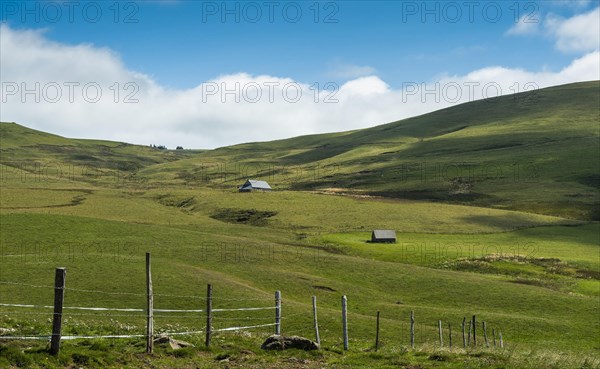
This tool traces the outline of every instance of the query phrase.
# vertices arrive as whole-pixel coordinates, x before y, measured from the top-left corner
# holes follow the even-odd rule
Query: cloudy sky
[[[161,144],[169,147],[210,148],[251,141],[262,141],[305,134],[347,130],[373,126],[473,100],[566,83],[600,79],[600,9],[597,1],[326,1],[246,1],[242,2],[165,0],[159,1],[103,1],[1,1],[0,6],[0,68],[1,92],[0,119],[70,137],[99,138],[142,144]]]

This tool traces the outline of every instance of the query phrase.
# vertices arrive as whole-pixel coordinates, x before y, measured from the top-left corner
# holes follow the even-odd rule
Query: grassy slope
[[[597,83],[544,90],[552,114],[532,108],[531,119],[519,124],[518,111],[501,120],[499,111],[488,112],[490,122],[468,121],[469,128],[443,135],[443,127],[454,127],[470,109],[485,109],[481,103],[456,108],[368,130],[238,146],[205,153],[161,151],[117,143],[66,139],[7,124],[0,125],[2,162],[13,166],[0,165],[0,279],[48,286],[55,266],[67,266],[69,287],[77,289],[140,293],[136,295],[93,294],[76,290],[67,293],[68,306],[138,307],[144,305],[144,251],[152,251],[156,293],[201,296],[206,282],[214,283],[216,306],[271,305],[273,291],[280,288],[285,296],[283,333],[311,336],[310,295],[317,295],[324,351],[319,355],[292,353],[309,363],[290,362],[289,355],[261,354],[247,358],[242,349],[254,350],[267,333],[262,329],[247,335],[219,334],[214,351],[184,352],[179,359],[163,349],[153,360],[154,365],[214,367],[214,357],[231,354],[233,363],[249,367],[320,367],[327,363],[335,367],[396,367],[402,363],[433,367],[538,367],[543,362],[550,367],[580,367],[587,356],[598,358],[599,279],[583,279],[568,273],[559,275],[535,264],[498,260],[471,270],[457,261],[466,254],[456,252],[456,244],[473,251],[466,256],[483,256],[500,252],[560,259],[566,272],[579,269],[598,272],[598,225],[532,213],[413,200],[389,200],[292,191],[240,195],[230,188],[238,181],[212,177],[206,187],[202,163],[238,160],[251,152],[257,160],[307,167],[341,162],[336,173],[320,173],[300,182],[301,187],[341,186],[352,171],[358,180],[348,188],[397,194],[415,184],[409,179],[391,187],[378,176],[358,172],[357,168],[390,168],[423,156],[442,163],[446,157],[491,161],[526,156],[540,161],[546,149],[562,164],[553,172],[543,172],[536,183],[479,180],[473,188],[492,191],[486,201],[506,207],[524,207],[505,202],[525,191],[536,196],[536,201],[562,207],[555,190],[582,192],[572,207],[580,210],[597,200],[597,193],[585,186],[579,187],[574,178],[591,178],[598,173],[593,160],[568,161],[579,152],[589,158],[597,146],[577,137],[582,132],[598,136],[588,120],[595,111],[585,102],[596,93]],[[452,323],[456,331],[463,317],[474,314],[502,331],[510,351],[457,355],[433,352],[437,319]],[[67,343],[60,361],[47,361],[59,367],[73,362],[97,367],[146,365],[138,341],[122,341]],[[69,316],[65,325],[66,334],[133,333],[143,332],[143,317]],[[484,135],[503,129],[499,121],[529,130],[527,149],[481,149],[488,154],[474,157],[458,151],[486,146]],[[106,164],[91,175],[30,174],[30,162],[86,166],[85,154],[107,164],[114,160],[135,163],[114,175]],[[47,314],[29,316],[21,310],[2,308],[0,327],[16,328],[22,334],[48,333]],[[220,222],[210,216],[229,207],[278,212],[262,227]],[[1,302],[51,304],[52,290],[0,284]],[[352,352],[340,356],[339,297],[349,295]],[[363,242],[371,228],[387,227],[399,230],[400,245],[371,247]],[[46,361],[36,345],[24,356],[16,344],[0,347],[0,368],[20,360]],[[203,327],[196,317],[157,319],[157,330],[193,330]],[[402,353],[407,341],[407,315],[415,309],[418,325],[417,343],[426,352]],[[361,351],[372,346],[374,314],[378,309],[383,314],[382,354],[366,354]],[[261,315],[223,315],[216,317],[215,326],[244,325],[247,317],[270,322],[272,313],[268,311]],[[156,307],[197,308],[203,300],[165,296],[157,299]],[[531,364],[522,355],[530,349],[567,352],[562,359],[544,353]],[[552,117],[564,110],[573,130],[560,133]],[[553,142],[541,143],[540,136],[573,138],[577,146]],[[389,150],[411,153],[408,159],[398,154],[376,155]],[[575,95],[570,109],[559,97]],[[437,245],[432,249],[415,252],[414,245]],[[460,201],[473,205],[484,200],[464,197]],[[19,171],[13,164],[16,159],[27,164]],[[448,185],[443,181],[433,182],[431,189]],[[499,133],[490,143],[503,143]],[[440,115],[451,122],[437,124]],[[201,346],[201,337],[188,338]],[[231,178],[237,169],[228,167]],[[550,118],[549,127],[540,122]],[[290,186],[281,180],[279,188]]]
[[[28,182],[42,182],[53,181],[61,178],[93,181],[94,183],[103,182],[109,184],[117,179],[121,180],[135,171],[148,166],[181,159],[193,155],[198,152],[185,150],[160,150],[148,147],[110,141],[79,139],[70,139],[27,128],[14,123],[0,123],[0,160],[3,165],[2,171],[18,173]]]
[[[582,219],[600,219],[597,210],[600,200],[598,192],[600,167],[598,161],[580,159],[600,156],[599,134],[600,98],[599,81],[548,88],[534,92],[469,103],[408,119],[358,131],[300,137],[270,142],[243,144],[205,152],[200,156],[161,166],[161,172],[167,168],[182,182],[193,184],[206,182],[231,187],[247,176],[261,177],[281,188],[312,189],[334,187],[395,197],[469,203],[474,205],[502,207]],[[156,171],[151,168],[140,171],[140,176],[155,177]]]

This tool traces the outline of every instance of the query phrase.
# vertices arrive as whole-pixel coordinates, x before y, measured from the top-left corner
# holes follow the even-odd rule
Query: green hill
[[[62,177],[81,180],[85,179],[97,181],[117,173],[122,176],[127,176],[142,168],[153,165],[177,160],[193,155],[194,151],[172,150],[162,150],[155,148],[118,142],[87,139],[71,139],[31,129],[15,123],[0,123],[0,163],[14,170],[42,174],[54,179]]]
[[[347,191],[398,198],[432,200],[521,210],[580,219],[600,219],[599,209],[600,164],[596,159],[600,154],[600,87],[598,81],[547,88],[532,92],[472,102],[372,128],[342,133],[306,136],[270,142],[244,144],[208,151],[193,159],[164,166],[177,171],[177,177],[191,183],[208,180],[218,185],[230,186],[249,175],[267,179],[281,188],[310,189],[342,188]]]
[[[72,140],[36,131],[14,124],[2,124],[0,130],[2,137],[1,162],[6,165],[21,161],[50,162],[92,168],[100,175],[111,169],[135,181],[193,185],[209,185],[231,189],[247,177],[260,177],[281,189],[314,190],[334,189],[339,191],[405,199],[417,199],[519,210],[584,220],[600,220],[600,194],[600,162],[586,159],[600,156],[600,129],[598,122],[600,115],[600,89],[598,80],[548,88],[526,93],[472,102],[372,128],[346,132],[305,136],[276,141],[236,145],[203,152],[187,151],[166,151],[114,142],[86,140]]]

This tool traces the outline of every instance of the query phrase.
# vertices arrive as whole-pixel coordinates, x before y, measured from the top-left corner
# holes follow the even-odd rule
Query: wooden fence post
[[[483,327],[484,339],[486,347],[490,348],[487,335],[486,323],[484,320],[482,323]]]
[[[276,315],[275,320],[275,331],[276,335],[281,335],[281,293],[279,290],[275,292],[275,311]]]
[[[492,328],[493,344],[495,348],[497,346],[496,341],[496,337],[495,328]]]
[[[347,298],[344,294],[344,296],[342,296],[342,316],[343,334],[344,350],[348,350],[348,336],[347,315]]]
[[[380,311],[377,311],[376,326],[376,334],[375,347],[375,351],[378,351],[379,344],[379,340],[380,322]]]
[[[415,335],[414,326],[415,324],[414,311],[411,311],[410,318],[410,336],[411,348],[414,349],[415,347]]]
[[[466,336],[465,332],[466,326],[466,317],[463,317],[462,326],[462,334],[463,348],[466,348]]]
[[[448,326],[449,336],[449,349],[452,350],[452,334],[451,325],[449,322]]]
[[[66,279],[66,268],[56,268],[55,273],[54,300],[54,309],[52,333],[50,349],[50,353],[53,355],[58,355],[60,348],[62,321],[62,314],[64,299],[64,295]]]
[[[471,346],[471,342],[472,326],[472,320],[469,320],[468,325],[468,340],[467,345],[470,346]]]
[[[313,314],[313,319],[315,332],[316,342],[319,346],[320,344],[320,339],[318,323],[317,316],[317,303],[316,296],[312,296]]]
[[[212,335],[212,284],[207,284],[206,308],[206,319],[205,342],[206,348],[210,346]]]
[[[477,345],[476,330],[477,325],[476,324],[476,317],[474,314],[472,318],[473,337],[473,344],[476,348]]]
[[[147,317],[147,332],[146,353],[153,353],[153,333],[154,329],[153,320],[153,290],[151,272],[151,255],[148,251],[146,254],[146,274],[147,296],[147,305],[146,309]]]
[[[499,342],[500,348],[503,348],[504,347],[503,342],[502,332],[500,330],[499,332]]]
[[[438,331],[440,346],[440,348],[443,348],[443,344],[442,327],[442,321],[440,320],[438,320]]]

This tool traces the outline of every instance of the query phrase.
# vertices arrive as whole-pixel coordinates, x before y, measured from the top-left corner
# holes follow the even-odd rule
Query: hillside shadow
[[[515,230],[540,227],[561,226],[576,226],[581,224],[576,221],[569,222],[565,220],[565,223],[550,224],[537,222],[527,215],[513,212],[509,214],[487,215],[471,215],[460,217],[460,219],[468,223],[474,224],[491,228],[496,228],[498,231]]]

